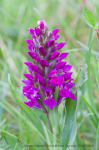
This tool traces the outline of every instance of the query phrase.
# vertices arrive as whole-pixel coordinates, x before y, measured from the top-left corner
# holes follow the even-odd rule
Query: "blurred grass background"
[[[13,134],[19,137],[19,138],[24,144],[35,143],[42,143],[42,141],[39,137],[36,130],[31,129],[27,122],[27,118],[16,104],[11,96],[8,84],[8,72],[11,76],[13,85],[18,95],[22,101],[25,101],[25,98],[22,94],[22,85],[21,80],[24,79],[23,73],[27,71],[26,66],[22,63],[25,61],[31,61],[27,53],[28,49],[26,48],[26,44],[25,39],[31,38],[28,32],[28,28],[34,28],[39,20],[45,19],[50,30],[53,30],[55,28],[60,28],[60,37],[59,42],[62,41],[67,43],[65,47],[60,51],[69,51],[70,53],[66,60],[69,64],[73,65],[72,71],[74,72],[73,77],[75,78],[80,67],[80,66],[85,64],[86,53],[88,50],[90,38],[93,36],[92,46],[92,50],[90,64],[90,81],[85,84],[82,89],[82,94],[95,112],[98,117],[99,109],[99,58],[99,41],[95,32],[86,23],[85,19],[83,15],[83,6],[86,5],[89,9],[95,16],[98,23],[99,21],[99,4],[98,0],[79,0],[81,1],[75,0],[29,0],[0,0],[0,49],[1,47],[0,54],[0,128]],[[79,106],[77,114],[77,135],[75,140],[75,144],[93,144],[97,143],[98,139],[98,122],[86,103],[80,98],[79,102]],[[36,114],[46,123],[46,117],[41,113],[35,110]],[[81,147],[81,150],[89,150],[92,148]],[[60,113],[63,108],[63,103],[60,107]],[[25,119],[23,120],[20,118],[21,114]]]

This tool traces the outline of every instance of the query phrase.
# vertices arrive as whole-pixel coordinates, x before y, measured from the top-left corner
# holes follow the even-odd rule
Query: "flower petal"
[[[25,102],[23,103],[25,104],[30,107],[30,108],[34,106],[36,99],[35,101],[31,101]]]
[[[59,31],[61,29],[57,28],[52,31],[52,35],[56,35]]]
[[[67,89],[61,88],[63,89],[59,89],[59,95],[61,95],[63,97],[69,97],[69,90]]]
[[[41,33],[41,30],[37,27],[35,27],[35,32],[38,37]]]
[[[30,62],[25,62],[23,63],[27,65],[27,66],[35,71],[41,75],[44,76],[40,69],[35,65]]]
[[[69,53],[65,52],[64,52],[60,54],[58,58],[59,61],[64,60],[62,59],[66,58]]]
[[[22,94],[27,93],[27,91],[33,86],[23,86],[22,92],[24,93]]]
[[[69,97],[73,100],[77,100],[77,99],[74,94],[70,91],[69,93]]]
[[[41,30],[44,29],[44,23],[42,22],[41,21],[39,25]]]
[[[42,67],[43,66],[46,67],[44,66],[48,67],[49,65],[49,64],[46,59],[42,59],[44,58],[40,59],[40,63]]]
[[[72,66],[68,64],[63,67],[63,72],[66,72],[71,70]]]
[[[38,82],[39,80],[40,84],[45,85],[45,83],[42,77],[43,76],[41,76],[37,73],[35,73],[36,79],[35,77],[35,82],[39,83]]]
[[[36,101],[34,105],[34,106],[38,108],[42,108],[41,107]]]
[[[56,63],[55,69],[60,69],[64,67],[67,62],[63,61],[61,63],[60,61],[57,65]]]
[[[46,54],[45,49],[42,45],[40,48],[39,46],[39,50],[45,57]]]
[[[54,39],[50,39],[47,44],[47,47],[52,47],[50,46],[54,45],[55,42]]]
[[[28,86],[32,86],[33,85],[33,81],[29,80],[21,80],[24,84]]]
[[[34,45],[32,40],[28,39],[25,39],[26,42],[30,45]]]
[[[60,36],[61,35],[58,34],[54,35],[55,40],[57,40]]]
[[[32,52],[28,52],[28,53],[32,59],[36,59],[35,60],[39,61],[40,58],[38,57],[37,53]]]
[[[31,28],[28,29],[29,33],[33,35],[35,32],[35,30]]]
[[[50,59],[53,59],[57,58],[60,53],[61,52],[57,51],[53,53],[50,57]]]
[[[44,104],[48,106],[48,108],[49,106],[52,111],[53,107],[58,103],[54,100],[55,99],[49,98],[45,100],[44,99]]]
[[[63,80],[63,76],[53,76],[50,81],[52,85],[59,86],[61,85]]]
[[[26,45],[29,50],[32,51],[33,49],[33,45]]]
[[[64,81],[65,81],[69,80],[73,72],[68,72],[64,74]]]
[[[64,42],[62,42],[58,44],[53,50],[53,51],[58,50],[62,48],[63,48],[66,43]]]
[[[57,71],[58,70],[54,69],[50,71],[48,75],[48,77],[51,77],[56,76],[57,72]]]
[[[49,98],[53,97],[51,87],[50,89],[46,88],[45,89],[45,95],[48,99]]]
[[[24,73],[23,75],[29,80],[33,81],[33,79],[34,79],[32,75]]]

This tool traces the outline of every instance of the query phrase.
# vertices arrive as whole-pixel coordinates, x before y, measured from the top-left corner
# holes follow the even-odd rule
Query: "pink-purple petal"
[[[48,67],[49,65],[49,64],[46,59],[42,59],[44,58],[40,59],[40,62],[41,66]]]
[[[41,30],[44,29],[44,23],[42,22],[41,21],[39,25]]]
[[[49,47],[53,46],[55,42],[54,39],[50,39],[47,44],[47,47]]]
[[[24,84],[28,86],[32,86],[33,85],[33,81],[29,80],[21,80]]]
[[[61,29],[57,28],[52,31],[52,35],[56,35],[59,31]]]
[[[60,53],[61,52],[57,51],[53,53],[50,57],[50,59],[54,59],[58,57]]]
[[[64,74],[64,81],[66,81],[70,79],[73,72],[68,72]]]
[[[59,61],[64,60],[62,59],[66,58],[69,53],[65,52],[64,52],[60,54],[58,58]]]
[[[57,72],[57,71],[58,70],[54,69],[50,71],[48,75],[48,77],[51,77],[56,76]]]
[[[28,52],[28,53],[32,59],[34,59],[38,61],[39,61],[39,57],[38,57],[37,53],[32,52]]]
[[[59,89],[59,95],[61,95],[63,97],[69,97],[69,90],[67,89],[61,88],[63,89]]]
[[[77,99],[74,94],[70,91],[69,93],[69,97],[73,100],[77,100]]]
[[[33,79],[34,79],[32,75],[24,73],[23,75],[29,80],[33,81]]]
[[[42,46],[41,47],[40,45],[39,50],[44,56],[46,55],[45,48]]]
[[[32,51],[33,49],[33,45],[26,45],[29,50]]]
[[[63,61],[61,63],[60,61],[57,65],[56,63],[55,69],[60,69],[64,67],[67,62]]]
[[[63,72],[66,72],[71,70],[72,66],[68,64],[63,67]]]
[[[33,41],[29,39],[25,39],[25,40],[29,45],[33,45]]]
[[[31,108],[32,107],[36,104],[35,103],[36,99],[35,101],[31,101],[25,102],[23,103],[25,104],[29,107]]]
[[[60,36],[61,35],[58,34],[54,35],[55,40],[57,40]]]
[[[41,33],[41,30],[37,27],[35,27],[35,32],[38,37]]]
[[[33,35],[35,32],[35,30],[31,28],[28,29],[28,30],[31,35]]]
[[[43,76],[44,76],[40,69],[35,65],[29,62],[24,62],[24,64],[25,64],[30,68],[38,73]]]
[[[53,76],[50,81],[51,84],[55,86],[60,86],[61,85],[63,80],[63,76]]]
[[[44,104],[48,106],[48,108],[49,106],[52,111],[53,107],[58,103],[54,100],[55,99],[49,98],[45,100],[44,99]]]

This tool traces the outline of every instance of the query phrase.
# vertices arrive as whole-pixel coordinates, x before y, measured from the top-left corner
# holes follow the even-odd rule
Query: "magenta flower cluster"
[[[52,110],[54,106],[60,104],[60,102],[69,97],[74,100],[76,100],[76,98],[72,92],[71,93],[71,88],[75,85],[74,80],[71,76],[73,74],[70,71],[72,67],[71,65],[67,64],[67,62],[62,59],[66,58],[69,53],[65,52],[61,53],[60,52],[59,50],[67,43],[63,42],[59,43],[55,41],[61,36],[58,34],[59,30],[58,28],[54,29],[52,32],[48,30],[45,20],[41,21],[37,21],[37,27],[34,28],[36,29],[29,28],[29,32],[32,36],[32,40],[28,39],[26,39],[27,44],[28,42],[27,48],[28,46],[29,51],[28,53],[31,58],[32,62],[25,62],[23,63],[27,66],[29,73],[30,74],[24,73],[24,76],[28,79],[26,80],[22,80],[22,82],[27,86],[23,86],[22,90],[25,97],[26,96],[29,101],[24,103],[30,107],[35,107],[45,112],[45,111],[48,106]],[[59,93],[58,100],[57,102],[54,98],[56,87],[59,87]]]

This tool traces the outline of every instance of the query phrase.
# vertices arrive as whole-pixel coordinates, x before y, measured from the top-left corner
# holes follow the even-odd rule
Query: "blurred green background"
[[[20,140],[25,144],[30,144],[34,139],[34,143],[43,142],[39,137],[37,132],[29,127],[27,123],[27,118],[20,109],[14,101],[12,97],[9,89],[8,80],[8,72],[11,76],[13,85],[18,95],[22,101],[26,100],[22,93],[22,85],[21,80],[24,79],[23,73],[27,71],[26,66],[22,63],[25,61],[31,61],[30,57],[28,56],[25,39],[32,39],[28,32],[28,28],[33,28],[37,25],[37,21],[42,19],[46,20],[48,26],[51,31],[55,28],[60,28],[60,38],[58,41],[67,42],[66,46],[60,51],[66,51],[70,52],[70,53],[66,60],[69,64],[73,65],[72,71],[74,72],[73,77],[75,78],[80,67],[85,64],[86,53],[88,49],[90,39],[93,35],[92,50],[90,64],[90,83],[88,82],[83,86],[82,94],[95,112],[99,116],[99,71],[99,41],[97,36],[95,30],[88,26],[85,19],[83,15],[83,6],[86,5],[89,9],[95,16],[98,23],[99,21],[99,4],[98,0],[52,0],[0,0],[0,49],[1,47],[0,54],[0,128],[19,137]],[[98,122],[96,121],[92,111],[89,108],[87,104],[80,97],[79,102],[77,116],[77,135],[75,141],[76,144],[93,144],[97,143],[98,139]],[[46,123],[46,117],[41,113],[35,110],[36,114]],[[25,121],[21,120],[20,114],[24,115]],[[81,147],[81,150],[90,150],[90,148]],[[63,108],[63,103],[60,107],[60,113]]]

